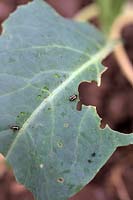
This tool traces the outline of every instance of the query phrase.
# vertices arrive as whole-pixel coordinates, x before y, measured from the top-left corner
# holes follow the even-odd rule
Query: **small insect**
[[[78,95],[74,94],[70,96],[69,99],[71,101],[73,101],[77,99],[77,96]]]
[[[14,126],[10,126],[10,130],[11,129],[14,131],[19,131],[20,129],[20,127],[15,125]]]

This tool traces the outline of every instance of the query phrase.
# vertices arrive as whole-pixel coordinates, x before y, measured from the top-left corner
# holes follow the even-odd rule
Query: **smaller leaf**
[[[125,1],[126,0],[114,0],[116,1],[112,0],[97,0],[97,2],[100,8],[100,18],[102,26],[103,31],[107,33],[109,30],[114,20],[120,13],[123,5]]]

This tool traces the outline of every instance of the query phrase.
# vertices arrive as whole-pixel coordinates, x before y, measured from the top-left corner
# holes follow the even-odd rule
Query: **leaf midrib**
[[[84,63],[77,69],[72,73],[71,74],[65,81],[52,92],[51,91],[51,95],[50,95],[40,103],[40,105],[36,108],[25,122],[22,127],[18,133],[18,134],[14,140],[11,144],[6,156],[6,160],[9,157],[12,151],[12,150],[20,136],[25,133],[26,132],[24,132],[29,125],[35,118],[41,110],[43,110],[47,102],[51,102],[65,87],[66,86],[77,76],[82,72],[85,70],[95,62],[95,63],[99,61],[100,61],[111,52],[114,46],[114,45],[111,44],[113,43],[109,43],[105,45],[99,52],[92,56],[90,60],[88,60]]]

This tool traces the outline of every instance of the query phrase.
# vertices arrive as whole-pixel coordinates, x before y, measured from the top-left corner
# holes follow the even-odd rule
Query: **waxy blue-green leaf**
[[[94,108],[90,108],[84,107],[80,113],[76,109],[77,100],[69,102],[69,95],[78,94],[78,85],[81,81],[88,80],[88,81],[95,80],[99,82],[100,78],[100,74],[104,68],[100,63],[102,59],[111,49],[111,44],[107,45],[101,33],[93,27],[86,24],[80,24],[64,19],[58,15],[46,4],[40,0],[36,0],[26,6],[21,7],[14,13],[10,17],[3,25],[3,33],[0,39],[0,151],[13,168],[17,180],[31,190],[37,200],[65,200],[77,192],[89,182],[110,156],[119,145],[126,145],[133,142],[133,135],[124,135],[117,132],[113,131],[107,127],[102,131],[99,127],[99,119]],[[15,126],[20,127],[20,130],[15,130]]]

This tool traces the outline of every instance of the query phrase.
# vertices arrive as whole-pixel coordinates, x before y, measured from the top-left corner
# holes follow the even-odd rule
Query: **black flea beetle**
[[[10,129],[12,129],[14,131],[19,131],[20,129],[20,127],[15,125],[13,126],[11,126]]]
[[[77,96],[78,95],[74,94],[70,96],[69,99],[71,101],[73,101],[77,99]]]

